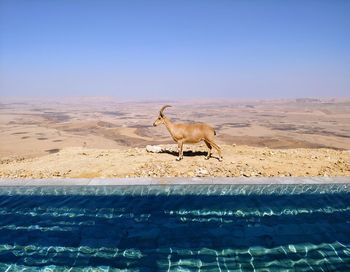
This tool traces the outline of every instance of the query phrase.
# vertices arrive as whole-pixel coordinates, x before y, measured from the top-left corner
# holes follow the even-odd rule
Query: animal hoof
[[[223,157],[221,157],[218,159],[221,163],[223,161]]]
[[[205,160],[208,160],[209,158],[210,157],[205,157]]]
[[[180,161],[182,159],[178,157],[177,156],[176,161]]]

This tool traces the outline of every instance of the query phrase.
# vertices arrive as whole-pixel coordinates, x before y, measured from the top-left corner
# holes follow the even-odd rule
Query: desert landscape
[[[350,176],[350,99],[313,99],[309,98],[274,100],[243,100],[127,101],[109,97],[65,97],[61,98],[0,98],[0,178],[41,178],[60,177],[65,178],[124,177],[201,177],[215,176],[223,177],[242,176]],[[165,114],[175,122],[205,122],[211,124],[217,132],[216,140],[223,150],[224,162],[219,162],[215,150],[211,159],[205,160],[207,149],[204,143],[184,146],[184,160],[176,162],[177,147],[164,126],[152,127],[160,108],[167,103],[174,107],[166,109]],[[146,151],[146,146],[158,145],[162,152],[156,153]]]

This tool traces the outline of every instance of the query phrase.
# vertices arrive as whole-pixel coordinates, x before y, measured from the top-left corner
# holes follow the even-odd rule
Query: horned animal
[[[216,149],[219,155],[219,161],[222,161],[223,158],[221,153],[221,149],[214,141],[214,137],[216,134],[215,130],[207,124],[203,123],[173,123],[169,118],[165,116],[163,112],[165,108],[172,107],[169,105],[164,105],[160,110],[158,118],[154,121],[153,126],[157,126],[161,124],[164,124],[169,132],[174,141],[178,144],[178,154],[177,161],[183,159],[183,143],[189,143],[193,144],[202,141],[204,141],[209,150],[205,159],[209,159],[211,156],[212,146]]]

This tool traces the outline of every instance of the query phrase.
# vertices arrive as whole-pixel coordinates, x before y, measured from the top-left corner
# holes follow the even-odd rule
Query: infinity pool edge
[[[243,178],[239,177],[237,178],[95,178],[91,179],[71,178],[29,179],[0,179],[0,186],[69,186],[99,186],[118,185],[120,186],[125,185],[129,186],[134,185],[184,185],[188,184],[193,185],[200,185],[239,184],[243,185],[245,184],[249,185],[276,184],[321,184],[350,183],[350,177],[274,177],[268,178],[264,177],[258,178]]]

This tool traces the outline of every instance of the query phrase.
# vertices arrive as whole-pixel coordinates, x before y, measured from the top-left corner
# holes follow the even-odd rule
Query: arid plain
[[[22,178],[73,177],[85,178],[102,177],[156,177],[257,176],[350,176],[350,99],[311,99],[265,100],[135,101],[124,101],[107,97],[44,98],[0,98],[0,177]],[[223,148],[224,162],[218,162],[215,151],[212,159],[205,160],[206,148],[205,144],[185,145],[184,160],[176,162],[176,146],[165,127],[153,127],[152,123],[157,117],[160,107],[166,104],[174,106],[165,110],[165,114],[175,122],[205,122],[211,124],[217,131],[217,142]],[[159,145],[165,150],[161,153],[150,153],[146,151],[146,145]]]

